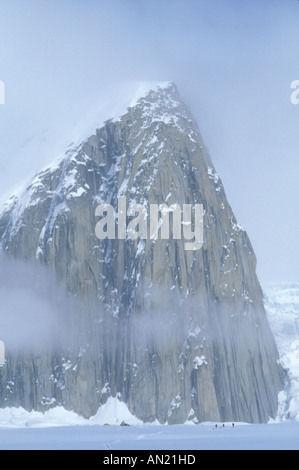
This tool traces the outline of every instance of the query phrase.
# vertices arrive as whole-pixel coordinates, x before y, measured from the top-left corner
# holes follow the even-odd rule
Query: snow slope
[[[279,407],[277,419],[279,421],[291,420],[299,422],[299,283],[286,284],[271,284],[264,287],[265,299],[265,305],[269,322],[277,343],[279,351],[281,363],[287,371],[288,379],[286,383],[285,390],[279,394]]]
[[[5,428],[51,427],[79,425],[102,425],[106,424],[115,425],[120,425],[122,420],[131,425],[143,424],[141,421],[131,414],[124,402],[119,401],[117,397],[113,398],[109,397],[106,403],[100,407],[96,415],[87,420],[70,411],[65,410],[63,407],[56,407],[44,413],[35,411],[29,412],[21,408],[6,408],[0,410],[0,427]]]

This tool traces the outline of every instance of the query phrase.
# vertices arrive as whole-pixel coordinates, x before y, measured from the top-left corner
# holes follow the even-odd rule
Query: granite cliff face
[[[278,393],[284,386],[277,350],[264,313],[262,293],[255,271],[256,259],[246,232],[237,222],[226,198],[222,183],[214,168],[192,116],[181,100],[175,86],[168,83],[159,85],[142,97],[117,120],[110,120],[79,146],[70,148],[61,162],[37,175],[23,195],[12,199],[5,208],[0,219],[1,247],[5,257],[30,261],[45,266],[54,273],[64,289],[78,300],[80,306],[72,311],[61,310],[71,336],[70,344],[54,350],[51,346],[38,353],[31,352],[22,353],[7,349],[5,366],[0,369],[0,407],[22,405],[27,409],[44,410],[51,406],[62,405],[87,417],[95,414],[98,408],[111,394],[126,402],[131,412],[144,421],[179,423],[187,421],[225,420],[263,422],[276,415]],[[116,208],[119,196],[126,196],[127,204],[140,203],[149,211],[150,204],[203,204],[204,242],[201,250],[185,251],[183,239],[98,239],[94,233],[99,217],[95,216],[96,206],[107,202]]]

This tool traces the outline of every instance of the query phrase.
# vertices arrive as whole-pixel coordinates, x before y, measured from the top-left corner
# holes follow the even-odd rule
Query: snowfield
[[[30,428],[0,428],[0,449],[12,450],[16,449],[21,450],[100,450],[104,451],[125,450],[260,450],[264,449],[271,450],[299,450],[299,425],[295,423],[248,425],[235,424],[234,429],[230,422],[224,427],[215,428],[214,424],[186,425],[137,425],[129,427],[113,426],[65,426],[42,428],[36,427]]]
[[[0,410],[0,449],[37,450],[75,449],[112,451],[117,450],[258,450],[299,450],[299,284],[270,285],[265,288],[265,304],[269,322],[276,339],[282,365],[288,372],[288,380],[284,390],[280,392],[278,414],[275,420],[265,424],[228,423],[210,423],[175,425],[145,424],[132,415],[124,403],[112,397],[99,409],[96,415],[87,420],[61,407],[56,407],[43,414],[35,411],[30,413],[21,408],[8,408]],[[123,421],[131,425],[124,427],[119,425]]]

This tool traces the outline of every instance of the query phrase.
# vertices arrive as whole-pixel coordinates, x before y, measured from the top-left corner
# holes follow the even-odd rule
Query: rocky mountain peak
[[[107,121],[78,146],[71,146],[61,161],[38,174],[24,193],[10,201],[0,219],[0,232],[2,251],[7,256],[40,264],[53,272],[67,293],[79,300],[80,306],[73,315],[61,310],[76,345],[59,352],[48,349],[34,356],[13,352],[6,343],[7,363],[0,371],[0,406],[23,406],[28,409],[44,409],[50,406],[60,405],[90,417],[109,396],[117,396],[127,404],[131,412],[142,420],[175,423],[187,421],[226,420],[260,422],[275,416],[277,409],[277,395],[282,386],[282,371],[278,363],[278,354],[264,311],[262,293],[255,271],[256,259],[246,232],[237,222],[227,201],[221,180],[216,171],[190,112],[182,101],[174,84],[167,82],[155,86],[138,97],[122,116]],[[203,209],[203,244],[199,250],[186,251],[183,237],[177,238],[171,230],[169,237],[120,237],[99,239],[95,233],[98,221],[97,207],[106,204],[115,209],[116,234],[120,233],[119,197],[125,197],[126,225],[137,215],[129,212],[129,205],[140,204],[148,215],[152,204],[168,206],[201,205]],[[15,384],[7,393],[7,380]]]

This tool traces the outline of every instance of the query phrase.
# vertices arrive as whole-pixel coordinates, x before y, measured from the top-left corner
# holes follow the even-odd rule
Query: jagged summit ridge
[[[277,350],[266,319],[261,289],[255,271],[256,259],[246,232],[237,222],[227,201],[222,183],[213,165],[191,114],[181,99],[175,85],[168,83],[140,95],[123,115],[109,120],[79,145],[70,147],[60,163],[39,173],[21,197],[14,199],[0,217],[0,232],[2,252],[16,258],[32,260],[50,268],[67,291],[81,300],[81,312],[71,318],[70,330],[76,333],[78,327],[84,334],[78,349],[67,350],[54,358],[50,350],[36,357],[23,357],[24,371],[22,380],[15,380],[19,370],[18,362],[8,346],[8,364],[1,372],[0,404],[39,409],[60,404],[85,416],[91,416],[110,396],[117,397],[127,403],[131,412],[144,421],[176,422],[217,420],[266,421],[277,412],[277,395],[282,386],[282,375]],[[204,242],[201,251],[185,252],[183,240],[173,239],[112,239],[98,240],[95,234],[97,205],[107,203],[116,207],[119,196],[126,196],[127,202],[142,204],[147,210],[152,203],[202,204],[204,208]],[[5,386],[8,381],[15,381],[13,393],[7,393]]]
[[[107,122],[126,122],[127,127],[131,127],[133,122],[142,123],[138,127],[136,132],[131,132],[132,148],[129,155],[125,152],[115,158],[108,170],[100,190],[101,197],[96,196],[99,202],[110,202],[111,194],[109,187],[114,178],[120,170],[122,158],[133,160],[142,149],[142,157],[135,172],[131,173],[131,164],[127,165],[127,172],[118,191],[118,195],[125,194],[130,179],[135,176],[133,183],[133,195],[131,192],[131,200],[136,200],[136,192],[138,188],[138,177],[143,171],[144,164],[153,165],[153,172],[145,187],[140,188],[141,198],[140,203],[144,202],[143,194],[149,190],[152,181],[156,175],[158,170],[159,157],[163,152],[166,140],[161,138],[161,128],[165,125],[174,128],[184,135],[188,137],[193,146],[191,151],[195,151],[198,140],[201,142],[201,138],[190,112],[182,102],[174,82],[165,82],[149,83],[145,82],[139,86],[135,97],[128,108],[127,112],[121,116],[108,120]],[[47,227],[51,230],[58,214],[70,210],[68,202],[73,198],[85,196],[90,188],[78,169],[78,165],[86,165],[88,161],[93,159],[89,155],[90,149],[101,130],[97,129],[95,135],[87,138],[78,145],[70,146],[60,163],[55,165],[52,164],[34,177],[31,183],[19,197],[13,196],[5,206],[3,212],[11,211],[10,223],[6,230],[18,231],[22,222],[22,214],[30,205],[34,205],[51,200],[47,221],[41,232],[41,243]],[[217,185],[218,192],[222,186],[221,181],[211,163],[208,169],[209,176]],[[104,138],[100,136],[100,146],[104,153],[106,143]],[[53,182],[50,189],[44,190],[48,183],[49,175]],[[102,168],[110,163],[103,161],[98,165]],[[42,250],[39,246],[37,254]],[[53,177],[57,172],[60,176]],[[168,152],[171,158],[175,157]],[[199,148],[204,148],[201,143]],[[155,145],[159,141],[158,147]]]

